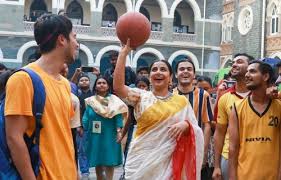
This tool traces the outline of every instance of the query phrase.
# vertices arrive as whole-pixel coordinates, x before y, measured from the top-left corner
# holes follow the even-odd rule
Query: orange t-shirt
[[[70,86],[68,81],[61,76],[61,80],[54,79],[41,69],[35,62],[27,66],[36,72],[41,78],[45,87],[46,95],[46,100],[45,107],[42,119],[42,123],[43,127],[40,132],[40,156],[41,162],[39,179],[43,179],[47,180],[52,179],[68,180],[77,179],[77,172],[74,155],[74,149],[70,125],[70,120],[74,114],[71,101]],[[6,88],[5,116],[12,115],[19,115],[32,116],[33,89],[32,82],[28,74],[24,72],[17,72],[9,78]],[[29,122],[29,126],[27,132],[29,134],[34,131],[35,122],[33,117],[33,120]]]

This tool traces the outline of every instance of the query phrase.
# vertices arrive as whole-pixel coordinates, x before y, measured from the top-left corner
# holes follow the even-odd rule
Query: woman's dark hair
[[[153,65],[158,62],[162,62],[166,64],[168,68],[170,75],[173,75],[173,71],[171,66],[168,61],[164,60],[159,60],[155,61],[150,65],[149,70],[149,75],[151,71]]]
[[[143,82],[149,87],[150,85],[149,79],[147,77],[143,76],[139,76],[136,78],[135,85],[137,88],[138,83],[142,81]]]
[[[62,15],[49,14],[45,14],[38,18],[34,25],[34,36],[37,43],[42,54],[47,53],[51,51],[55,48],[57,39],[59,35],[63,35],[68,41],[69,39],[69,35],[72,31],[72,23],[66,16]]]
[[[103,79],[107,82],[108,86],[108,93],[111,93],[110,90],[111,89],[110,84],[108,78],[104,77],[106,76],[100,75],[96,78],[96,79],[93,86],[92,92],[95,94],[96,94],[96,88],[97,82],[99,79]]]
[[[210,78],[206,76],[198,76],[197,79],[198,83],[199,82],[205,81],[209,83],[212,88],[212,85],[211,78]]]

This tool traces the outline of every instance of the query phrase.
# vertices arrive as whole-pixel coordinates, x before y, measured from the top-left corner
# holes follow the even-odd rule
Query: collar
[[[236,89],[236,85],[233,86],[227,90],[227,92],[231,92],[230,93],[235,95],[236,96],[241,99],[245,98],[243,97],[238,94],[237,95]],[[251,93],[251,92],[248,94],[248,97]]]
[[[180,91],[178,87],[174,88],[174,92],[178,92],[179,95],[186,95],[191,93],[195,91],[196,87],[194,86],[192,90],[186,93],[185,93],[181,91]]]

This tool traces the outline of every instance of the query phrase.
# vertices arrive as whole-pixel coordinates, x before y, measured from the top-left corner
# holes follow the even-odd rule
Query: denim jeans
[[[229,179],[228,168],[228,159],[225,159],[222,155],[221,157],[221,166],[222,176],[224,180],[228,180]]]
[[[85,174],[89,174],[89,165],[87,157],[85,151],[84,144],[86,143],[87,139],[87,132],[84,132],[82,137],[81,138],[78,134],[76,137],[78,150],[78,157],[79,167],[82,175]]]

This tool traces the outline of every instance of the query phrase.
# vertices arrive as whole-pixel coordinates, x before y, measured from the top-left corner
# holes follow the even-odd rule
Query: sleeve
[[[217,119],[217,123],[224,125],[227,125],[228,123],[228,117],[226,109],[227,107],[226,100],[225,96],[223,96],[219,99],[218,104],[218,110]]]
[[[71,127],[74,128],[81,126],[80,113],[80,105],[78,97],[73,94],[71,94],[73,109],[74,107],[74,115],[71,122]]]
[[[91,107],[87,106],[82,119],[83,128],[86,132],[87,131],[91,128],[90,125],[89,119],[90,113],[90,108]]]
[[[213,114],[210,98],[210,96],[207,92],[204,97],[204,102],[202,112],[203,121],[204,123],[209,122],[213,120]]]
[[[12,115],[16,115],[33,116],[32,109],[33,96],[34,92],[33,91],[33,87],[31,79],[27,73],[23,72],[17,72],[9,78],[9,79],[6,86],[6,90],[5,111],[5,116]]]
[[[116,128],[122,128],[123,126],[123,118],[122,114],[119,114],[114,117],[116,121]]]
[[[128,96],[122,100],[128,105],[130,105],[134,107],[140,102],[141,98],[141,97],[145,92],[146,91],[136,88],[132,88],[128,87]]]

